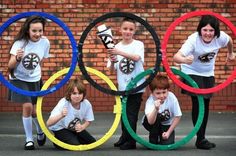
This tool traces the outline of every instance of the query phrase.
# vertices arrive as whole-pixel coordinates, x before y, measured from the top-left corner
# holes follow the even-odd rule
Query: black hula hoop
[[[160,49],[160,41],[155,31],[152,27],[151,25],[150,25],[144,20],[142,18],[135,15],[131,13],[123,12],[111,12],[113,13],[108,13],[101,16],[96,19],[89,24],[86,28],[82,34],[82,35],[78,44],[78,52],[79,50],[78,57],[78,64],[80,69],[83,74],[83,75],[88,82],[97,89],[105,93],[112,95],[126,95],[137,92],[138,91],[144,88],[152,81],[156,74],[159,70],[160,62],[161,64],[162,55]],[[88,74],[85,68],[83,61],[83,52],[82,54],[83,49],[83,45],[86,38],[88,34],[94,26],[100,22],[113,17],[127,17],[133,19],[141,24],[149,31],[152,36],[156,46],[156,59],[155,66],[153,69],[153,74],[152,72],[148,78],[147,78],[145,82],[135,88],[133,88],[129,90],[120,91],[116,91],[109,89],[105,88],[101,86],[92,79]]]

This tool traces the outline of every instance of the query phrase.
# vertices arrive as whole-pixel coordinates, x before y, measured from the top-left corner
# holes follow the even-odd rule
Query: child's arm
[[[230,37],[229,41],[227,45],[228,52],[227,55],[226,62],[229,62],[234,60],[235,59],[235,55],[233,51],[233,41],[231,37]]]
[[[152,112],[148,114],[147,115],[147,119],[149,124],[151,125],[155,123],[156,122],[157,114],[158,114],[161,103],[161,101],[160,100],[156,100],[154,103],[154,107],[155,106]]]
[[[181,63],[188,64],[192,64],[194,58],[193,55],[185,56],[183,55],[181,51],[179,51],[174,55],[173,59],[176,63],[181,64]]]
[[[173,121],[167,132],[163,132],[162,135],[163,139],[168,139],[170,135],[179,123],[181,118],[180,116],[175,116],[177,117],[174,117]]]
[[[24,53],[25,52],[21,49],[18,49],[16,55],[11,54],[10,59],[8,63],[8,68],[10,69],[14,69],[19,62],[20,62],[22,57],[23,57]]]
[[[114,62],[109,60],[110,62],[109,66],[106,67],[109,67],[111,73],[113,73],[115,71]]]
[[[64,107],[61,113],[57,115],[51,117],[51,115],[49,118],[46,123],[48,125],[46,126],[51,126],[55,124],[67,115],[68,112],[67,107]]]
[[[112,55],[120,55],[126,58],[130,59],[134,61],[139,61],[141,58],[142,57],[136,54],[131,54],[121,51],[116,48],[112,48],[114,49],[108,49],[108,53]]]
[[[78,133],[84,130],[89,126],[91,122],[90,121],[86,121],[82,124],[81,124],[78,122],[75,127],[76,132]]]

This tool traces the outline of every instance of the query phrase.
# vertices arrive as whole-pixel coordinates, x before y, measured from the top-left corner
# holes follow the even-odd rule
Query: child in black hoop
[[[114,48],[108,49],[108,53],[110,54],[110,59],[111,63],[110,70],[112,71],[116,70],[117,74],[118,87],[120,91],[124,91],[128,83],[140,73],[144,71],[144,66],[143,68],[144,60],[144,44],[140,41],[133,38],[136,31],[136,23],[134,19],[128,18],[124,18],[121,24],[120,31],[122,36],[122,40],[117,44],[116,44]],[[143,89],[135,93],[128,95],[127,102],[127,117],[131,127],[136,132],[137,125],[138,115],[140,109],[142,98],[143,93],[145,89]],[[122,134],[119,139],[114,145],[115,147],[119,147],[121,150],[136,149],[136,141],[133,139],[124,126],[123,121],[121,123],[122,130]],[[141,84],[145,81],[145,77],[139,81],[137,85]]]

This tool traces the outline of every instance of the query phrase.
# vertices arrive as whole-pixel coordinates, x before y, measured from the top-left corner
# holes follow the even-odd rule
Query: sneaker
[[[215,148],[217,146],[215,144],[210,142],[206,139],[201,140],[200,142],[196,142],[196,144],[195,144],[198,149],[203,149],[208,150],[212,148]]]
[[[24,148],[26,150],[34,150],[34,148],[35,150],[34,143],[33,141],[29,141],[25,143]]]
[[[125,142],[124,144],[120,145],[120,150],[127,150],[132,149],[136,149],[136,143]]]
[[[46,140],[46,135],[43,133],[39,134],[37,134],[37,142],[39,146],[43,146],[45,144]],[[42,138],[43,136],[43,139],[40,139],[38,138]]]

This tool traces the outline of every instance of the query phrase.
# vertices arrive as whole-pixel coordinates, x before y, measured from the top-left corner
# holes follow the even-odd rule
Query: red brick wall
[[[79,42],[80,36],[91,21],[100,16],[108,12],[112,12],[119,11],[132,13],[146,20],[156,31],[161,42],[165,33],[171,23],[177,18],[186,13],[197,10],[206,10],[218,13],[230,20],[236,26],[236,1],[232,0],[141,0],[79,0],[52,0],[48,2],[36,0],[20,0],[10,1],[0,0],[0,26],[11,17],[21,12],[34,11],[45,12],[53,15],[57,17],[65,23],[69,27],[77,42]],[[72,51],[69,39],[65,32],[58,25],[49,20],[46,29],[45,34],[49,39],[51,43],[51,55],[50,59],[45,60],[43,64],[43,78],[45,81],[53,74],[62,69],[70,66]],[[102,44],[96,34],[96,28],[93,28],[86,38],[83,48],[83,52],[84,56],[83,61],[88,66],[97,69],[105,74],[116,83],[115,75],[111,74],[106,67],[107,54]],[[177,51],[188,35],[195,31],[199,17],[194,17],[183,22],[173,31],[167,46],[167,57],[169,65],[173,65],[172,55]],[[236,87],[235,83],[231,83],[228,87],[216,93],[211,104],[211,110],[216,111],[236,111]],[[9,55],[9,49],[11,44],[23,21],[24,20],[20,20],[10,25],[8,29],[3,32],[0,38],[0,59],[1,57],[0,68],[1,72],[7,79],[7,66]],[[87,98],[93,103],[95,111],[112,111],[115,97],[101,93],[85,82],[87,84],[88,92]],[[142,26],[138,26],[138,30],[135,38],[142,40],[145,44],[145,70],[154,66],[156,53],[155,48],[155,44],[149,32]],[[235,68],[236,63],[228,64],[228,66],[224,65],[226,54],[226,49],[222,49],[217,57],[216,66],[216,79],[218,84],[226,80]],[[1,82],[0,87],[0,111],[21,111],[21,106],[7,102],[7,89]],[[43,109],[49,111],[59,98],[63,96],[64,88],[50,95],[45,96],[43,103]],[[188,97],[181,94],[179,86],[173,85],[172,90],[179,99],[183,110],[191,110],[191,104]],[[115,42],[118,42],[120,38],[119,29],[119,24],[120,18],[106,20],[106,24],[112,27],[112,30],[115,37]],[[235,40],[235,36],[227,26],[221,22],[221,29],[225,31]],[[96,82],[106,87],[106,84],[97,77],[91,76]],[[60,79],[53,84],[54,86]],[[145,98],[148,93],[143,97]]]

